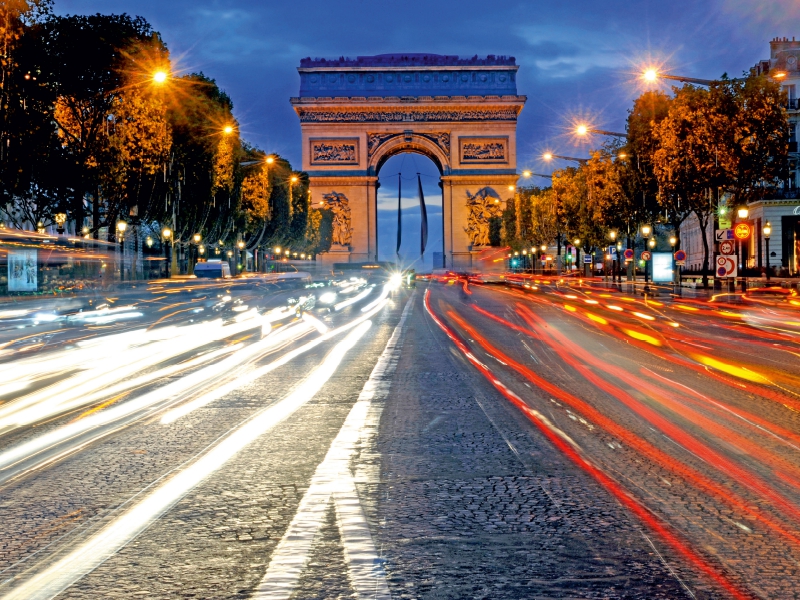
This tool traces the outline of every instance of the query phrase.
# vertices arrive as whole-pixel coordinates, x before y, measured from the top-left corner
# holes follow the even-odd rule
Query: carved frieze
[[[425,138],[438,146],[445,154],[449,159],[450,155],[450,136],[449,132],[416,133],[407,131],[402,132],[386,133],[368,133],[368,155],[370,159],[380,146],[392,139],[403,136],[410,142],[414,135]]]
[[[508,152],[508,137],[459,137],[460,153],[460,163],[486,164],[507,163],[509,159]]]
[[[320,108],[309,108],[297,106],[296,111],[302,123],[333,122],[354,122],[358,123],[379,122],[465,122],[488,121],[516,121],[518,109],[514,107],[489,109],[451,110],[340,110]]]
[[[310,163],[313,165],[357,165],[359,162],[359,142],[358,138],[318,138],[309,140],[310,146]]]

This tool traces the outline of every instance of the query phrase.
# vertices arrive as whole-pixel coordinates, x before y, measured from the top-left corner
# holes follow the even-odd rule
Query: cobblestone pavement
[[[324,383],[319,371],[339,347],[341,336],[322,343],[258,378],[166,425],[160,422],[166,408],[156,408],[0,486],[0,598],[8,597],[67,560],[80,548],[120,529],[124,516],[206,461],[220,446],[243,435],[246,425],[308,387],[312,371],[322,388],[201,478],[145,524],[136,524],[105,561],[30,597],[87,598],[576,598],[798,598],[800,568],[797,454],[800,444],[800,419],[793,410],[798,372],[781,361],[796,342],[753,313],[721,308],[738,317],[614,297],[590,304],[592,290],[457,287],[433,283],[415,292],[398,291]],[[263,587],[279,556],[299,566],[299,578],[283,586]],[[33,428],[0,437],[0,452],[37,434]],[[683,334],[710,324],[701,348],[692,351]],[[367,300],[343,311],[330,325],[358,317]],[[311,538],[289,537],[290,524],[310,523]],[[776,335],[755,354],[744,345],[764,342],[758,331]],[[315,485],[330,486],[317,505],[309,495]],[[348,443],[350,422],[361,423]],[[331,459],[347,466],[324,470]],[[341,478],[356,483],[350,496]],[[285,354],[309,338],[286,345]]]

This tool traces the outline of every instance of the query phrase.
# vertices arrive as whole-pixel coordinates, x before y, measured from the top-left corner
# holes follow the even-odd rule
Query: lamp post
[[[195,249],[195,253],[194,260],[190,260],[188,266],[188,274],[191,275],[194,273],[194,266],[199,260],[199,251],[200,245],[202,238],[201,234],[197,233],[192,236]]]
[[[124,281],[124,234],[127,228],[127,223],[123,220],[118,221],[116,226],[118,233],[119,242],[120,258],[120,280]]]
[[[763,228],[762,232],[765,240],[766,250],[766,278],[768,282],[770,279],[770,262],[769,243],[771,232],[771,225],[769,221],[767,221]]]
[[[669,241],[671,246],[672,256],[673,284],[678,284],[678,290],[680,290],[680,267],[676,265],[675,258],[675,247],[677,243],[677,239],[674,235],[669,238]]]
[[[651,226],[647,224],[641,226],[641,230],[642,236],[645,241],[646,246],[652,232]],[[646,294],[649,290],[649,261],[645,261],[644,270],[645,283],[644,290]]]
[[[613,283],[615,276],[617,259],[613,257],[609,251],[611,267],[612,283]],[[613,247],[615,244],[617,232],[613,230],[609,232],[609,237],[611,241]],[[605,280],[608,280],[607,274],[606,272]]]
[[[576,271],[581,268],[580,267],[580,245],[581,239],[577,238],[573,240],[573,245],[575,248],[576,253],[575,266]]]
[[[745,247],[744,240],[739,239],[739,257],[741,269],[740,281],[742,292],[745,293],[747,288],[746,269]],[[737,210],[737,214],[741,222],[747,221],[749,214],[749,210],[743,206]]]
[[[616,247],[617,253],[616,251],[617,261],[617,280],[620,285],[622,280],[621,277],[621,272],[622,262],[621,258],[622,246],[622,241],[617,241]]]
[[[242,271],[247,270],[245,269],[246,261],[246,255],[244,255],[243,251],[245,247],[245,243],[241,240],[237,241],[238,254],[239,254],[237,262],[237,268],[242,265]]]
[[[57,234],[64,234],[65,230],[64,226],[68,216],[64,213],[58,213],[54,216],[57,226]]]
[[[172,233],[171,229],[165,227],[162,231],[162,239],[164,244],[165,258],[165,275],[168,279],[170,276],[170,245]]]

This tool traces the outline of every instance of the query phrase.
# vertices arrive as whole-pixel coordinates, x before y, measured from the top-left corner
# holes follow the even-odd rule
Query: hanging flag
[[[420,203],[421,219],[421,255],[424,254],[427,242],[428,234],[428,229],[427,214],[421,182],[421,178],[418,172],[418,190]]]
[[[396,253],[399,257],[399,253],[401,245],[402,230],[401,207],[401,175],[399,172],[398,177],[398,191],[397,228]]]

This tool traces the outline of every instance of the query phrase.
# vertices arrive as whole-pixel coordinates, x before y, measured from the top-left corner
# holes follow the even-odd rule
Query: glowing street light
[[[769,280],[770,278],[770,266],[769,262],[770,256],[769,246],[769,242],[771,234],[771,225],[769,221],[767,221],[762,230],[763,235],[765,240],[766,250],[766,279]]]
[[[512,192],[515,191],[516,187],[513,185],[509,185],[508,188],[508,190]]]
[[[275,159],[274,158],[273,156],[268,156],[266,159],[266,163],[269,164],[273,164]]]
[[[554,154],[549,152],[547,152],[542,155],[542,157],[545,161],[549,161],[555,158],[563,160],[573,161],[578,163],[582,165],[588,163],[588,159],[582,158],[572,157]]]
[[[280,247],[276,247],[273,249],[274,253],[275,254],[279,254],[281,253],[281,249]]]
[[[749,214],[749,210],[745,207],[742,207],[737,210],[738,217],[743,220],[748,218]]]
[[[646,224],[641,226],[641,232],[644,239],[648,239],[651,234],[652,230],[651,226]]]
[[[202,238],[200,234],[199,233],[193,235],[193,239],[195,244],[199,244]]]
[[[298,182],[298,177],[296,176],[292,176],[291,179],[291,183],[293,183],[293,184]]]
[[[584,137],[589,134],[594,134],[610,136],[623,138],[627,138],[628,134],[609,131],[600,129],[592,128],[584,124],[579,124],[575,130],[575,134],[581,137]]]
[[[164,84],[168,78],[168,72],[161,70],[157,70],[153,75],[153,81],[158,84]]]
[[[171,238],[172,232],[170,229],[165,227],[162,231],[162,235],[164,239],[168,240]]]
[[[532,172],[529,170],[524,170],[522,173],[523,177],[524,177],[528,178],[532,176]]]
[[[233,133],[234,129],[232,125],[226,125],[223,129],[223,131],[225,135],[229,135]]]

